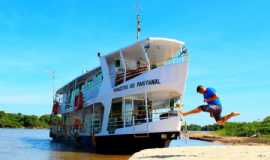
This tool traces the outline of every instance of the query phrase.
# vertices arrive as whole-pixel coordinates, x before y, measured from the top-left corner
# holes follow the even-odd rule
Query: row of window
[[[74,100],[76,95],[82,90],[86,89],[84,88],[88,88],[90,89],[95,87],[102,82],[103,78],[103,76],[101,72],[97,73],[99,74],[96,74],[95,78],[90,79],[86,82],[83,84],[79,85],[74,89],[72,90],[70,95],[69,96],[69,100],[68,100],[69,102]]]
[[[101,72],[99,72],[95,77],[94,81],[93,79],[88,80],[83,87],[93,88],[94,86],[102,82],[103,78],[103,76]]]

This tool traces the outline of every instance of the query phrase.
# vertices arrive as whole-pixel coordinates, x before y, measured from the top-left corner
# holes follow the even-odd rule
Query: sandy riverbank
[[[216,142],[224,144],[235,144],[240,145],[238,144],[247,145],[270,145],[270,140],[269,138],[257,137],[233,137],[229,136],[227,137],[221,136],[219,135],[214,132],[190,132],[189,135],[190,139],[200,140],[205,141]]]
[[[232,159],[239,160],[270,160],[270,146],[265,145],[261,146],[236,145],[225,145],[223,146],[212,146],[190,147],[181,147],[165,148],[149,149],[143,150],[134,154],[129,160],[234,160]]]

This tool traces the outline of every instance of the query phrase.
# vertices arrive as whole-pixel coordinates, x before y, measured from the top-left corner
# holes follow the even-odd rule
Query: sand
[[[225,145],[223,146],[215,146],[183,147],[161,148],[153,149],[149,149],[143,150],[134,154],[129,160],[270,160],[270,146],[265,145],[263,146],[259,146],[237,145]]]
[[[270,145],[270,141],[268,138],[258,137],[241,137],[225,136],[221,136],[217,134],[214,132],[189,132],[189,138],[192,139],[206,141],[212,142],[216,142],[224,144],[248,145]]]

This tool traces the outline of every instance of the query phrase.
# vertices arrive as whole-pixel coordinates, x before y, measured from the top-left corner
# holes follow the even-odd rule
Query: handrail
[[[151,112],[150,116],[147,117],[146,115],[146,111],[144,110],[140,110],[138,111],[142,111],[145,113],[134,113],[134,111],[126,111],[124,115],[128,115],[131,117],[122,117],[122,113],[118,113],[110,114],[108,125],[108,129],[111,131],[116,130],[114,129],[126,127],[125,125],[124,127],[124,122],[128,119],[126,118],[132,118],[131,125],[128,125],[128,127],[153,121],[158,121],[166,119],[173,116],[178,116],[177,112]],[[156,116],[157,115],[159,116]],[[124,120],[125,118],[125,121]]]
[[[180,64],[188,60],[188,54],[186,53],[180,52],[178,53],[169,59],[164,63],[164,65],[173,64]]]
[[[129,69],[126,73],[126,79],[128,80],[141,74],[145,71],[147,70],[147,66],[143,66],[136,69],[130,70]],[[115,79],[116,83],[119,83],[123,81],[124,77],[124,73],[119,73],[117,74]]]
[[[152,111],[148,112],[148,116],[145,114],[147,114],[146,110],[142,109],[136,109],[132,111],[128,111],[117,113],[112,113],[109,115],[108,128],[109,132],[114,132],[117,128],[121,128],[128,127],[150,122],[163,120],[173,116],[178,116],[176,110],[173,112],[168,111],[168,112],[164,111],[150,110]],[[64,134],[70,133],[72,136],[71,132],[75,132],[75,129],[73,125],[65,125],[60,122],[61,123],[53,124],[51,125],[51,129],[55,132],[59,133],[60,135],[66,133]],[[102,122],[101,116],[96,114],[93,114],[91,120],[91,127],[89,128],[91,132],[90,134],[94,134],[99,132],[101,130]],[[76,129],[76,132],[84,132],[85,128],[81,127]],[[83,122],[80,126],[84,126]]]

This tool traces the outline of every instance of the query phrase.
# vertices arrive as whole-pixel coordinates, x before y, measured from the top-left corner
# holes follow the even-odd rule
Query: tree
[[[24,127],[30,128],[39,127],[39,124],[38,117],[33,115],[30,116],[26,115],[23,117]]]
[[[187,129],[190,131],[201,131],[202,127],[199,125],[193,124],[191,124],[187,126]]]
[[[10,113],[5,113],[4,111],[0,111],[0,128],[19,128],[23,127],[30,128],[47,128],[49,127],[50,115],[44,115],[40,117],[33,115],[24,115],[20,113],[16,114]]]
[[[269,122],[270,124],[270,116],[266,116],[268,117],[264,118],[263,122]]]

